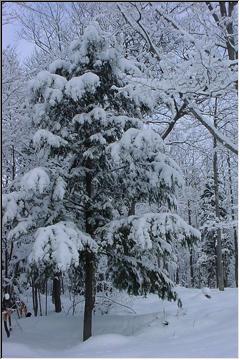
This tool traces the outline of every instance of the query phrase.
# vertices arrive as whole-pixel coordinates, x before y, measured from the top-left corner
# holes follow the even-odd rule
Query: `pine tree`
[[[199,216],[201,229],[201,239],[200,248],[198,251],[198,255],[197,266],[199,274],[200,286],[217,287],[216,270],[216,247],[217,235],[216,230],[218,226],[224,229],[224,223],[226,223],[228,218],[224,203],[225,199],[220,185],[220,192],[219,196],[220,204],[220,223],[216,218],[214,210],[215,206],[214,179],[210,177],[205,185],[205,186],[201,195],[201,211]],[[226,287],[228,283],[227,280],[230,269],[229,269],[232,252],[232,245],[226,231],[222,230],[223,265],[224,269],[224,282]]]
[[[177,191],[183,181],[179,167],[168,155],[161,137],[154,130],[150,129],[130,129],[125,132],[120,140],[110,146],[112,156],[121,171],[117,172],[117,195],[129,211],[105,226],[103,238],[108,239],[106,247],[109,254],[109,268],[115,287],[127,290],[130,294],[139,295],[151,292],[156,293],[161,297],[169,300],[176,299],[177,295],[172,289],[173,283],[170,278],[170,273],[176,270],[176,243],[186,245],[194,238],[198,238],[198,233],[184,222],[176,213],[177,207]],[[132,204],[137,204],[138,202],[153,205],[158,204],[157,210],[153,212],[146,211],[138,215],[134,213]]]
[[[174,264],[175,260],[171,245],[173,241],[187,242],[199,236],[198,232],[184,222],[176,213],[177,208],[176,193],[182,182],[180,170],[176,164],[167,154],[161,137],[152,130],[143,128],[142,118],[150,114],[159,99],[157,91],[139,85],[139,80],[144,78],[143,67],[132,59],[125,59],[121,54],[121,48],[116,44],[111,45],[107,34],[101,31],[98,24],[88,26],[80,40],[75,41],[70,48],[71,53],[70,62],[58,60],[51,64],[48,71],[41,72],[30,84],[30,103],[35,131],[32,143],[38,154],[38,166],[23,176],[19,181],[15,192],[7,195],[4,200],[4,221],[13,227],[7,236],[16,239],[25,234],[33,235],[34,241],[29,259],[33,266],[47,267],[53,273],[68,271],[73,266],[85,275],[83,284],[85,300],[83,340],[88,339],[92,333],[92,314],[95,302],[96,280],[98,267],[106,257],[107,267],[106,271],[116,287],[136,295],[155,291],[162,298],[177,299],[167,272]],[[141,201],[160,204],[160,213],[148,213],[141,216],[134,215],[135,204]],[[127,215],[122,209],[127,208]]]
[[[4,193],[13,189],[15,178],[26,169],[29,160],[25,154],[26,148],[26,144],[29,138],[29,133],[25,109],[26,87],[25,85],[26,81],[23,68],[17,58],[17,54],[15,49],[11,47],[6,47],[2,53],[2,87],[3,92],[2,103],[2,121],[3,127],[2,140],[2,188]],[[16,292],[20,290],[20,283],[25,282],[20,279],[20,270],[22,266],[21,257],[19,259],[16,253],[18,250],[16,245],[14,246],[13,242],[6,237],[9,230],[8,226],[3,226],[2,237],[2,272],[3,286],[9,293],[14,286]]]

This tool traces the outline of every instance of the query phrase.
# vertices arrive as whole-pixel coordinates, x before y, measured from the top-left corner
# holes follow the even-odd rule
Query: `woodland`
[[[94,315],[99,313],[106,317],[117,304],[131,312],[130,299],[157,299],[175,304],[178,310],[184,309],[183,291],[202,291],[202,296],[210,302],[213,292],[223,307],[228,306],[220,297],[237,291],[238,280],[237,187],[237,140],[238,120],[237,107],[238,85],[237,2],[212,2],[2,2],[2,28],[11,26],[16,28],[18,39],[32,46],[32,53],[23,59],[24,47],[11,45],[2,48],[2,289],[13,299],[22,299],[32,313],[31,321],[43,317],[51,322],[51,311],[57,316],[66,311],[74,316],[81,313],[81,341],[86,342],[94,335]],[[161,348],[155,351],[161,357]]]

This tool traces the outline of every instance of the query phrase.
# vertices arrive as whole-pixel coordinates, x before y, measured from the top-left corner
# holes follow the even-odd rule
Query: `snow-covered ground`
[[[223,293],[216,290],[211,290],[209,299],[203,295],[207,293],[197,289],[176,288],[183,302],[182,310],[178,308],[176,303],[159,300],[157,296],[140,297],[131,299],[131,306],[137,314],[132,313],[126,308],[117,306],[107,315],[94,315],[93,337],[83,343],[81,339],[82,335],[82,314],[73,315],[66,315],[66,311],[59,314],[50,311],[48,316],[24,318],[17,321],[13,319],[13,331],[9,339],[3,334],[3,357],[134,357],[237,357],[237,289],[227,288]],[[168,325],[163,324],[164,320],[168,321]]]

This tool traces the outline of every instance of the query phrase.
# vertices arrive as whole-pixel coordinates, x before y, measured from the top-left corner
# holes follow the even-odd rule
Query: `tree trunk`
[[[222,248],[222,241],[221,230],[219,227],[217,230],[217,243],[216,247],[217,263],[217,285],[220,291],[224,291],[224,273],[223,269]],[[220,219],[219,197],[219,187],[218,170],[218,166],[217,149],[216,151],[217,143],[215,136],[214,139],[214,148],[213,167],[214,181],[215,203],[215,211],[216,217],[219,221]],[[214,121],[214,125],[217,129],[217,97],[215,103]]]
[[[33,310],[35,309],[35,305],[34,290],[34,282],[32,277],[32,300]],[[35,316],[35,312],[34,310],[34,314]]]
[[[38,294],[39,308],[40,316],[42,316],[42,312],[41,299],[40,289],[38,287]]]
[[[37,288],[35,280],[35,274],[32,279],[32,294],[33,306],[34,316],[37,316],[38,314],[38,299]]]
[[[60,274],[58,273],[56,273],[53,280],[53,300],[55,307],[55,312],[59,313],[62,310],[61,305],[61,287]]]
[[[90,249],[87,249],[84,254],[84,267],[85,279],[84,283],[85,289],[85,302],[84,313],[83,336],[83,342],[92,336],[92,313],[94,308],[95,300],[95,258],[93,254]],[[94,227],[92,226],[91,219],[93,215],[92,210],[92,198],[94,189],[92,185],[92,169],[95,167],[89,158],[86,163],[86,168],[87,168],[85,180],[86,190],[87,196],[88,194],[89,201],[86,205],[85,212],[85,223],[86,231],[92,238],[94,235]]]
[[[179,268],[177,268],[176,273],[176,283],[178,286],[179,282]]]
[[[94,258],[92,254],[86,251],[85,256],[85,301],[84,318],[83,339],[83,341],[87,340],[88,338],[92,336],[92,313],[94,306],[95,301],[94,286],[93,287],[94,281],[95,270],[94,267]]]
[[[48,291],[47,280],[46,278],[45,287],[45,314],[47,317],[47,301]]]
[[[72,309],[72,313],[73,317],[75,313],[76,302],[75,299],[76,301],[75,296],[75,292],[73,295]]]
[[[6,240],[5,255],[5,278],[8,279],[8,253],[7,240]]]
[[[228,55],[230,60],[234,60],[237,59],[237,53],[235,49],[235,42],[234,35],[233,22],[231,18],[234,6],[237,5],[237,2],[230,1],[232,2],[219,1],[220,11],[222,19],[223,18],[225,18],[226,33],[225,38],[227,47]],[[227,9],[226,4],[228,4],[228,12]]]
[[[13,181],[15,180],[16,170],[15,153],[15,149],[13,144],[12,146],[12,181]]]
[[[128,216],[136,215],[135,214],[135,209],[136,203],[133,201],[132,201],[128,212]]]
[[[9,257],[9,261],[11,261],[13,253],[13,241],[11,241],[10,248]]]
[[[61,275],[61,285],[62,293],[64,296],[64,286],[63,275]]]
[[[38,301],[37,290],[38,290],[36,285],[34,285],[34,294],[35,304],[34,315],[37,316],[38,314]]]
[[[236,226],[234,229],[234,240],[235,256],[235,277],[236,287],[238,287],[238,240]]]
[[[191,287],[194,287],[194,280],[193,263],[193,248],[191,245],[189,249],[190,255],[190,283]],[[191,213],[191,209],[190,200],[188,200],[188,219],[189,225],[192,225]]]
[[[232,184],[232,178],[231,169],[230,158],[229,153],[227,159],[228,168],[229,182],[230,190],[230,194],[231,212],[231,216],[233,222],[235,220],[234,207],[234,200]],[[238,287],[238,238],[237,233],[236,226],[234,226],[234,234],[233,232],[234,237],[235,263],[235,277],[236,287]]]

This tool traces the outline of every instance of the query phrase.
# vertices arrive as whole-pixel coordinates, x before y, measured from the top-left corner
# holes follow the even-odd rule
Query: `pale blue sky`
[[[22,63],[29,56],[30,56],[34,49],[34,45],[30,42],[25,40],[19,39],[18,31],[19,32],[20,31],[20,27],[18,23],[14,21],[8,24],[2,26],[2,44],[3,48],[5,48],[10,45],[15,47],[20,61]]]

